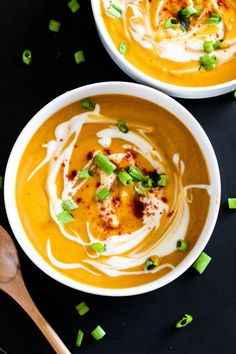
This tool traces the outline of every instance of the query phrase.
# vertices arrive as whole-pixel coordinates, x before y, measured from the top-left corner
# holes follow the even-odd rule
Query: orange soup
[[[99,287],[112,288],[121,288],[137,286],[154,280],[166,274],[175,268],[194,246],[204,226],[208,213],[211,189],[207,167],[200,148],[187,128],[172,114],[151,102],[124,95],[99,95],[69,105],[57,112],[40,126],[30,141],[23,155],[18,172],[16,188],[16,200],[22,224],[32,244],[42,257],[53,267],[70,278],[80,282]]]
[[[120,53],[132,64],[144,73],[154,78],[171,84],[191,87],[215,85],[236,79],[236,0],[195,0],[191,1],[181,0],[100,0],[103,20],[112,40]]]

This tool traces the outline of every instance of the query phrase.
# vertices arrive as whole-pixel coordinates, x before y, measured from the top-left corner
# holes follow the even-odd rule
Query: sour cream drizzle
[[[152,235],[153,241],[150,246],[144,247],[146,238],[154,231],[160,228],[161,218],[169,212],[169,206],[162,201],[160,191],[155,189],[153,193],[148,193],[143,199],[145,206],[142,227],[129,234],[115,235],[109,237],[103,241],[91,233],[90,222],[86,221],[87,238],[83,239],[73,228],[73,223],[69,232],[57,219],[55,215],[63,210],[61,205],[63,200],[72,198],[85,182],[78,183],[77,177],[72,181],[68,178],[69,166],[75,144],[79,145],[79,137],[82,127],[87,124],[107,123],[111,127],[99,131],[96,135],[101,146],[109,147],[114,139],[121,139],[125,141],[123,148],[130,148],[137,151],[143,155],[157,171],[164,171],[161,154],[154,147],[146,136],[143,129],[136,129],[137,133],[131,130],[126,134],[121,133],[115,125],[114,121],[100,115],[100,108],[97,104],[94,111],[80,114],[57,126],[55,130],[55,139],[42,146],[48,150],[45,158],[27,178],[28,183],[40,169],[48,163],[48,173],[46,183],[46,189],[49,202],[51,217],[58,226],[62,235],[67,239],[78,244],[78,247],[83,247],[88,257],[84,259],[80,259],[75,263],[69,263],[61,262],[54,257],[50,239],[48,239],[46,249],[49,260],[56,268],[67,269],[81,268],[97,276],[102,273],[111,276],[132,275],[144,274],[145,270],[133,271],[132,268],[142,265],[149,256],[155,254],[162,257],[174,252],[176,248],[176,243],[180,236],[184,238],[187,232],[190,217],[187,199],[187,190],[194,188],[205,188],[211,196],[212,188],[208,185],[195,185],[183,186],[181,181],[186,166],[177,153],[172,157],[177,171],[174,175],[175,194],[171,210],[175,210],[173,217],[166,222],[162,227],[159,238],[155,238],[155,234]],[[100,176],[101,185],[110,189],[116,178],[115,173],[108,177],[103,171]],[[106,249],[102,256],[92,254],[90,245],[96,242],[103,243]],[[59,197],[56,182],[61,166],[64,166],[63,179],[64,187],[61,195]],[[124,157],[124,153],[110,155],[109,158],[118,162]],[[157,272],[164,268],[174,269],[172,264],[163,264],[151,272]],[[104,205],[106,210],[112,207],[108,196]],[[91,159],[84,168],[91,167],[93,163]],[[119,221],[114,212],[114,223]]]

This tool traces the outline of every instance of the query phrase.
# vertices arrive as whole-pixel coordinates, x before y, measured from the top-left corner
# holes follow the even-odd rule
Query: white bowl
[[[125,59],[124,55],[120,54],[113,42],[107,30],[101,14],[101,5],[100,0],[91,0],[92,9],[99,36],[105,48],[111,57],[118,66],[128,75],[133,79],[138,82],[158,89],[170,95],[175,97],[186,98],[193,98],[195,99],[212,97],[221,95],[226,93],[232,91],[236,90],[236,79],[229,81],[225,83],[206,87],[191,87],[174,85],[166,83],[162,81],[156,79],[144,73],[133,65],[127,60]]]
[[[208,138],[202,128],[196,120],[186,109],[173,99],[163,93],[148,87],[133,83],[117,82],[105,82],[103,83],[97,83],[72,90],[56,98],[39,111],[28,123],[19,136],[11,152],[7,166],[4,187],[4,196],[7,215],[12,229],[19,244],[31,260],[42,270],[51,277],[60,282],[75,289],[90,293],[111,296],[126,296],[144,293],[162,287],[175,279],[189,268],[205,247],[213,231],[218,215],[221,189],[219,169],[214,151]],[[210,180],[214,187],[214,193],[211,199],[208,216],[202,232],[197,242],[192,250],[176,268],[159,279],[140,286],[121,289],[109,289],[96,287],[84,284],[71,279],[67,276],[63,275],[46,262],[33,246],[23,228],[16,205],[15,187],[18,168],[22,155],[28,143],[38,128],[50,117],[57,111],[70,104],[85,97],[100,95],[103,94],[124,94],[145,99],[155,103],[167,110],[177,117],[188,129],[192,134],[199,145],[205,158],[209,172]]]

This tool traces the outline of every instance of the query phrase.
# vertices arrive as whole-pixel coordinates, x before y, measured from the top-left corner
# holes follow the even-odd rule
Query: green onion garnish
[[[190,26],[191,22],[190,16],[193,15],[197,14],[197,10],[193,7],[191,6],[189,6],[185,8],[178,11],[178,15],[177,16],[181,26],[181,29],[184,31],[188,31]]]
[[[185,18],[189,18],[189,17],[197,12],[197,11],[194,7],[190,6],[187,7],[183,9],[182,10],[182,14]]]
[[[29,50],[24,50],[23,54],[22,55],[22,59],[25,64],[28,65],[31,63],[32,59],[32,52]]]
[[[93,243],[91,246],[97,253],[101,253],[105,252],[106,249],[104,245],[98,242],[97,243]]]
[[[127,124],[124,120],[118,120],[117,122],[117,126],[118,128],[121,132],[126,134],[127,132],[128,134],[129,128]]]
[[[60,22],[55,20],[51,19],[49,23],[49,30],[55,32],[59,32],[61,24]]]
[[[75,60],[76,64],[84,63],[85,61],[85,59],[84,54],[82,50],[75,52],[74,55]]]
[[[138,181],[144,181],[145,179],[144,175],[143,174],[138,168],[134,166],[130,166],[128,169],[128,172],[131,177]]]
[[[103,202],[110,194],[109,190],[105,187],[101,188],[97,193],[96,191],[96,197],[97,197],[99,201]]]
[[[212,258],[209,256],[204,252],[202,252],[195,262],[194,261],[193,267],[198,273],[202,274],[205,270],[206,268],[209,264]]]
[[[69,200],[64,200],[62,203],[62,208],[66,211],[70,211],[74,210],[78,208],[78,206],[73,200],[67,199]]]
[[[166,19],[164,24],[164,28],[169,29],[169,28],[173,28],[175,25],[179,23],[178,19],[174,17],[172,17],[167,19]]]
[[[175,325],[176,328],[181,328],[185,327],[193,321],[193,317],[190,315],[189,314],[185,314],[182,318],[182,319],[178,321]]]
[[[142,180],[142,185],[146,188],[152,188],[153,186],[153,180],[149,177],[145,177],[143,181]]]
[[[90,98],[85,98],[81,100],[80,101],[81,107],[87,110],[93,110],[95,108],[95,104],[92,102]]]
[[[57,214],[56,215],[57,220],[62,224],[66,224],[71,222],[74,221],[74,217],[67,211],[66,210],[62,212]]]
[[[162,187],[166,187],[168,183],[168,179],[167,175],[164,174],[160,174],[160,178],[157,183],[158,183],[158,186]]]
[[[160,262],[160,258],[158,256],[154,255],[155,256],[151,256],[145,261],[144,268],[145,270],[150,271],[155,269],[159,266]]]
[[[145,196],[146,194],[146,192],[144,188],[140,186],[135,186],[135,191],[137,195],[141,196]]]
[[[85,169],[79,172],[78,177],[80,179],[88,179],[92,177],[95,169],[95,166],[90,169]]]
[[[79,314],[81,316],[85,315],[90,309],[89,308],[85,302],[82,302],[75,307],[75,308]]]
[[[218,25],[220,23],[221,19],[221,15],[217,13],[211,13],[209,18],[208,21],[209,24]]]
[[[204,41],[203,46],[203,47],[205,51],[205,52],[210,53],[213,51],[214,47],[214,42],[211,40],[207,41]]]
[[[236,209],[236,198],[228,198],[228,205],[229,209]]]
[[[108,14],[117,19],[121,19],[122,15],[122,9],[118,6],[116,4],[112,3],[108,8],[107,13],[108,11]]]
[[[236,89],[234,92],[234,98],[236,98]]]
[[[0,189],[4,188],[3,187],[3,178],[4,177],[0,176]]]
[[[72,0],[68,2],[68,6],[73,13],[77,12],[80,8],[80,6],[78,2],[76,1],[78,0]]]
[[[116,168],[116,167],[106,156],[101,153],[99,153],[99,154],[95,156],[93,160],[95,164],[103,170],[107,175],[111,175],[111,174]]]
[[[126,43],[122,42],[121,42],[118,48],[119,52],[123,55],[125,55],[128,51],[128,45]]]
[[[79,347],[81,346],[84,334],[81,330],[79,330],[77,336],[76,342],[76,346]]]
[[[129,173],[128,173],[123,169],[124,170],[119,170],[117,176],[118,174],[118,177],[121,183],[127,186],[127,185],[131,184],[133,179]]]
[[[217,62],[217,59],[215,55],[209,56],[211,55],[207,54],[205,55],[200,57],[200,61],[201,67],[205,69],[206,70],[212,70],[215,66]]]
[[[176,246],[178,250],[183,251],[183,252],[187,251],[188,247],[188,242],[184,241],[186,240],[181,239],[180,238],[177,242]]]
[[[98,325],[91,333],[91,334],[94,338],[94,339],[98,341],[99,340],[103,338],[106,334],[106,332],[101,328],[102,327]]]
[[[224,40],[219,40],[215,41],[213,45],[214,49],[220,48],[222,44],[222,41]]]

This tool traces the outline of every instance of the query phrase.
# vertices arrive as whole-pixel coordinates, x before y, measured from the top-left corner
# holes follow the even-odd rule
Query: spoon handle
[[[71,354],[71,352],[67,349],[65,345],[53,329],[48,323],[39,311],[28,292],[24,283],[20,270],[18,270],[15,278],[9,283],[1,284],[1,289],[7,293],[25,310],[41,331],[53,348],[57,354]]]

